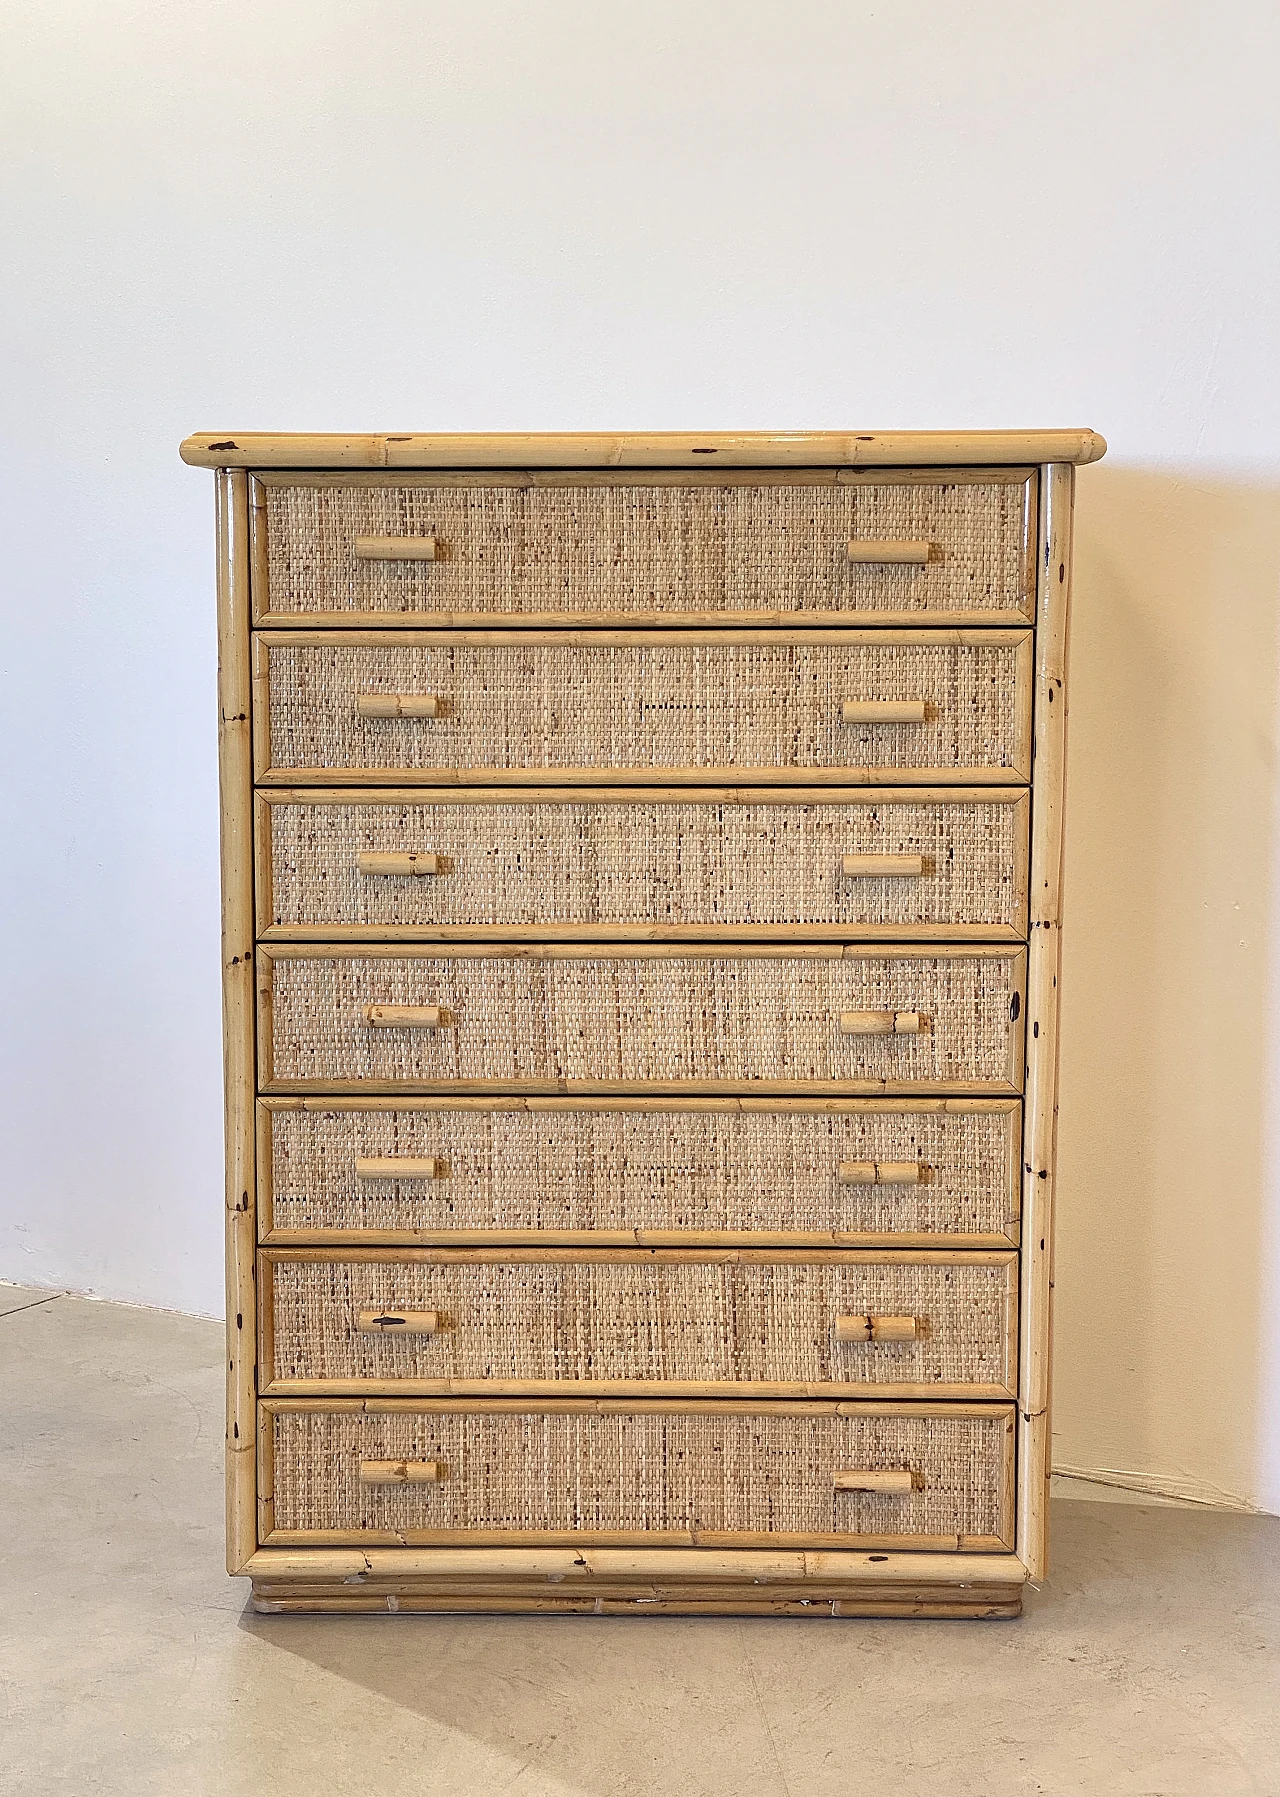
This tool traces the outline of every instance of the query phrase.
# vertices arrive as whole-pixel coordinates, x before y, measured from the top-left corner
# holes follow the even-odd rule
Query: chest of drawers
[[[1104,453],[1091,431],[610,437],[191,437],[183,459],[217,471],[227,1146],[228,1562],[270,1611],[451,1610],[1009,1616],[1045,1563],[1067,625],[1074,467]]]

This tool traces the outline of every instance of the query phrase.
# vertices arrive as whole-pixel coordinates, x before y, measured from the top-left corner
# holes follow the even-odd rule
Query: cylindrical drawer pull
[[[879,855],[850,853],[842,857],[842,872],[845,877],[922,877],[927,870],[927,863],[923,857],[912,855]]]
[[[361,1180],[391,1179],[398,1180],[427,1180],[443,1178],[447,1175],[448,1165],[443,1159],[432,1157],[361,1157],[356,1159],[356,1177]]]
[[[359,536],[355,539],[354,550],[357,559],[379,561],[405,561],[409,562],[430,561],[437,559],[437,537],[433,536]]]
[[[359,717],[367,719],[410,718],[440,718],[449,715],[450,701],[438,694],[363,694],[356,697],[356,710]]]
[[[357,1332],[364,1334],[431,1335],[442,1332],[446,1325],[443,1313],[436,1311],[363,1310],[358,1313]]]
[[[445,1006],[369,1005],[364,1008],[365,1021],[372,1028],[440,1029],[452,1027],[454,1020],[452,1014]]]
[[[841,1342],[898,1342],[918,1339],[921,1333],[920,1319],[913,1316],[842,1316],[835,1319],[835,1338]]]
[[[926,721],[926,705],[924,701],[906,700],[901,701],[847,700],[842,703],[842,722],[846,724],[909,723],[918,724]]]
[[[932,544],[925,540],[866,540],[850,539],[848,543],[848,558],[851,563],[862,564],[924,565],[929,561]]]
[[[908,1494],[923,1487],[923,1478],[909,1470],[889,1469],[869,1469],[865,1470],[837,1470],[833,1477],[835,1491],[893,1494]]]
[[[362,1459],[360,1463],[359,1483],[366,1485],[435,1483],[447,1479],[449,1470],[447,1463],[440,1461],[427,1461],[417,1462],[370,1460]]]
[[[841,1184],[856,1185],[899,1184],[905,1185],[920,1183],[922,1170],[918,1162],[905,1163],[842,1161],[839,1166],[839,1180]]]
[[[839,1025],[842,1034],[859,1036],[910,1035],[922,1033],[924,1025],[922,1014],[915,1012],[845,1011],[840,1014]]]
[[[437,876],[447,874],[453,870],[454,863],[451,857],[432,852],[397,852],[363,851],[357,853],[357,864],[360,874],[368,876],[392,875],[407,876]]]

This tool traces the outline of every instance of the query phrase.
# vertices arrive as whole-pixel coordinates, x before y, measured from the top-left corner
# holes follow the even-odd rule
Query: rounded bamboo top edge
[[[834,467],[984,465],[1067,463],[1082,465],[1100,460],[1108,445],[1097,432],[1085,429],[981,431],[671,433],[327,434],[206,432],[187,437],[179,451],[188,465],[214,468],[441,469],[534,467],[600,469],[635,467]]]

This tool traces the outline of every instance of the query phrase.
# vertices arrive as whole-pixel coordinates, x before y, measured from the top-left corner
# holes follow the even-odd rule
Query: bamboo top
[[[652,433],[354,434],[196,433],[181,443],[182,460],[201,467],[376,468],[562,468],[758,466],[916,466],[1092,463],[1105,454],[1106,440],[1089,429],[1011,431],[835,432]]]

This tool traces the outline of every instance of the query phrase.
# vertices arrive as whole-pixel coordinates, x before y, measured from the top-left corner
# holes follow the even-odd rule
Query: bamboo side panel
[[[721,955],[613,949],[454,952],[260,950],[262,1089],[521,1088],[564,1090],[741,1088],[883,1090],[1019,1091],[1022,1071],[1023,950],[907,954],[871,950],[734,952]],[[844,1035],[839,1022],[846,1012],[921,1014],[926,1026],[912,1035]],[[371,1007],[438,1007],[447,1028],[370,1028]]]
[[[1046,1573],[1051,1457],[1050,1396],[1052,1333],[1053,1243],[1056,1172],[1059,1006],[1061,959],[1063,828],[1068,710],[1067,671],[1071,577],[1074,467],[1056,466],[1043,470],[1044,505],[1036,650],[1035,743],[1028,1006],[1028,1053],[1024,1123],[1024,1214],[1026,1221],[1022,1275],[1023,1322],[1020,1361],[1020,1505],[1018,1546],[1032,1578]]]
[[[225,1280],[227,1382],[226,1461],[226,1546],[228,1571],[238,1573],[257,1547],[256,1448],[256,1369],[255,1018],[252,763],[250,729],[249,612],[247,482],[243,472],[221,473],[216,484],[220,832],[225,1123]]]
[[[264,1481],[275,1522],[265,1541],[413,1545],[502,1537],[508,1540],[630,1538],[638,1545],[696,1544],[708,1536],[840,1546],[844,1542],[986,1552],[1008,1546],[1011,1533],[1012,1408],[996,1405],[856,1413],[856,1407],[806,1407],[795,1413],[721,1405],[679,1410],[672,1407],[438,1408],[433,1411],[296,1408],[277,1402],[269,1408],[270,1448]],[[361,1485],[358,1465],[366,1459],[444,1462],[451,1471],[444,1481],[409,1485]],[[897,1468],[905,1465],[921,1477],[908,1493],[836,1492],[833,1474],[844,1466]]]
[[[639,931],[762,932],[1018,940],[1025,936],[1028,802],[1023,792],[927,796],[799,803],[741,793],[730,804],[690,795],[512,797],[505,802],[397,802],[401,795],[340,797],[326,794],[264,796],[259,928],[264,937],[455,936],[553,930],[571,938]],[[914,858],[920,873],[859,876],[843,871],[847,855]],[[427,876],[369,873],[367,857],[407,853],[442,871]]]
[[[703,1232],[745,1238],[761,1233],[834,1241],[845,1237],[892,1240],[920,1237],[984,1247],[1016,1242],[1021,1180],[1021,1120],[1016,1101],[970,1101],[972,1108],[954,1111],[923,1100],[886,1108],[796,1109],[679,1108],[549,1109],[420,1101],[416,1107],[340,1108],[269,1099],[260,1110],[260,1202],[265,1241],[334,1234],[445,1241],[497,1235],[536,1239],[569,1234],[638,1239]],[[922,1173],[914,1184],[841,1184],[840,1163],[915,1163]],[[443,1161],[445,1174],[431,1181],[357,1177],[358,1161],[429,1159]]]
[[[268,1252],[262,1262],[270,1391],[390,1389],[447,1392],[513,1386],[686,1386],[863,1387],[889,1395],[1012,1398],[1016,1395],[1016,1255],[965,1253],[946,1257],[764,1257],[566,1253],[498,1258],[492,1249],[460,1256],[348,1255],[300,1250]],[[913,1329],[912,1339],[838,1340],[838,1318],[904,1319]],[[438,1334],[364,1330],[364,1317],[429,1313],[441,1320]]]
[[[266,595],[256,594],[259,619],[337,615],[542,617],[573,614],[639,615],[803,613],[934,615],[954,611],[1013,620],[1030,617],[1034,593],[1035,475],[1018,472],[981,479],[894,479],[845,485],[759,479],[750,483],[490,485],[268,480],[260,484]],[[926,540],[930,559],[922,565],[860,564],[849,557],[850,540]],[[356,555],[358,538],[433,537],[436,551],[432,562],[370,561]]]
[[[879,632],[637,633],[381,633],[269,633],[256,639],[259,778],[292,781],[307,773],[366,770],[371,778],[607,772],[616,778],[689,777],[698,771],[731,770],[735,781],[758,769],[798,775],[809,769],[871,771],[920,777],[1029,779],[1031,635],[1020,632]],[[925,707],[921,722],[842,721],[849,700]],[[366,716],[360,707],[399,701],[440,704],[437,716]]]

